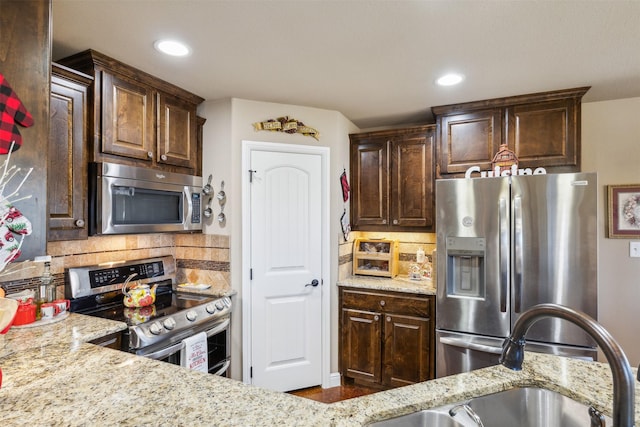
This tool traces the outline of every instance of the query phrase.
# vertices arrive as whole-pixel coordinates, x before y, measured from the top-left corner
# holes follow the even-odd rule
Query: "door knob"
[[[319,285],[319,281],[317,279],[313,279],[311,283],[306,284],[305,287],[310,286],[317,287]]]

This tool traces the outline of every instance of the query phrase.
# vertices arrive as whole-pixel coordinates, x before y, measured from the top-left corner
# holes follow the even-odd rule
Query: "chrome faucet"
[[[632,427],[634,423],[634,378],[628,361],[620,346],[613,338],[608,331],[588,315],[564,306],[553,304],[539,304],[522,313],[515,323],[511,336],[504,340],[500,363],[506,367],[516,371],[521,370],[524,357],[525,335],[530,326],[541,318],[552,317],[568,320],[578,326],[592,336],[605,355],[612,371],[613,381],[613,425],[617,427]]]

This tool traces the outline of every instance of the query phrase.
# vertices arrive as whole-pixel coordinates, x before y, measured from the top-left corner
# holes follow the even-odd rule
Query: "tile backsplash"
[[[353,245],[355,240],[359,238],[367,238],[374,239],[381,238],[399,241],[399,262],[398,275],[407,275],[410,265],[416,262],[416,252],[422,247],[428,259],[432,262],[432,253],[436,248],[436,235],[432,233],[396,232],[378,232],[352,231],[349,235],[349,241],[345,241],[341,237],[341,242],[339,246],[339,265],[338,280],[344,279],[352,275],[353,263]]]
[[[173,254],[177,263],[177,282],[209,283],[224,290],[230,288],[229,265],[229,236],[194,234],[169,234],[159,233],[154,234],[106,236],[94,236],[84,240],[49,242],[47,246],[47,255],[51,256],[51,269],[59,297],[64,296],[64,272],[66,268],[98,264],[123,260],[132,260]],[[44,267],[43,263],[31,261],[10,264],[0,274],[0,285],[9,293],[17,292],[24,289],[34,289],[38,283]]]

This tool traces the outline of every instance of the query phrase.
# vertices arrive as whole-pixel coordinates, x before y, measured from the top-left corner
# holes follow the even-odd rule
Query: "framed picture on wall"
[[[607,186],[608,200],[608,238],[635,238],[640,237],[640,184],[629,184],[627,185],[611,185]]]

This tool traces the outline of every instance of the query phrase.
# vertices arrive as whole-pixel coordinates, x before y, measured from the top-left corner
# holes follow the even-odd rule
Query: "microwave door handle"
[[[189,218],[192,218],[193,212],[193,207],[191,197],[191,193],[188,188],[189,187],[184,187],[184,189],[182,193],[183,199],[183,204],[186,208],[187,212],[186,211],[186,215],[183,216],[183,226],[186,226]]]

